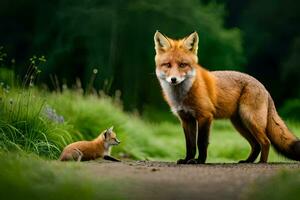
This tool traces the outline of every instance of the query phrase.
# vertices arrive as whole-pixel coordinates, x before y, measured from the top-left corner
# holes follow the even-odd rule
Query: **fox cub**
[[[61,154],[59,160],[64,161],[76,160],[77,161],[84,161],[93,160],[97,158],[101,157],[107,160],[116,161],[120,161],[110,156],[111,146],[113,145],[117,145],[121,142],[117,139],[115,131],[114,133],[113,131],[113,127],[110,128],[104,131],[95,139],[91,141],[80,141],[72,143],[65,147]]]
[[[198,46],[198,34],[195,32],[188,36],[182,39],[176,40],[171,39],[157,31],[154,38],[156,53],[155,59],[156,65],[156,74],[162,88],[164,97],[173,112],[180,120],[184,131],[186,142],[186,158],[178,160],[178,164],[184,164],[205,163],[207,155],[207,149],[209,142],[209,137],[210,127],[213,119],[225,118],[230,119],[233,125],[241,135],[246,138],[251,146],[251,151],[247,159],[239,162],[254,162],[261,152],[260,162],[267,162],[269,152],[270,144],[272,144],[278,152],[291,159],[300,161],[300,141],[287,127],[277,113],[274,103],[270,95],[263,85],[256,79],[246,74],[234,71],[216,71],[210,72],[198,64],[198,58],[197,54]],[[199,157],[195,160],[196,150],[196,146],[198,146]]]

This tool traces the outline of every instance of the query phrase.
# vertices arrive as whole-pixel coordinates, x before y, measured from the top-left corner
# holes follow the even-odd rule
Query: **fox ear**
[[[196,31],[194,32],[184,39],[183,43],[185,48],[197,55],[198,47],[199,38],[197,33]]]
[[[107,132],[111,132],[110,133],[112,132],[114,127],[113,126],[111,127],[108,129],[107,128]]]
[[[171,45],[168,39],[168,38],[158,31],[157,30],[154,36],[154,39],[156,52],[157,54],[165,51],[171,47]]]
[[[111,134],[113,130],[113,126],[108,129],[106,129],[106,131],[104,133],[104,137],[106,138]]]

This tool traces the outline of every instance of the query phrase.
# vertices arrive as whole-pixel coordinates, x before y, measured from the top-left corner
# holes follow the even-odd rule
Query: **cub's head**
[[[154,38],[156,54],[155,58],[156,66],[156,74],[159,79],[167,82],[172,85],[176,85],[179,84],[188,78],[194,77],[196,72],[195,73],[195,68],[197,65],[198,59],[197,55],[198,45],[199,38],[197,32],[194,32],[188,36],[182,39],[176,40],[169,38],[158,31],[155,32]]]
[[[112,127],[106,130],[105,131],[103,134],[105,142],[109,145],[117,145],[121,142],[117,139],[116,134],[117,133],[113,132],[113,127]]]

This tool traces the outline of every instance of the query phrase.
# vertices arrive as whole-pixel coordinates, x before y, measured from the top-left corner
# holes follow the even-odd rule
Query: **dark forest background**
[[[287,99],[296,99],[300,97],[300,0],[218,0],[214,1],[202,0],[188,0],[184,1],[174,0],[65,0],[6,0],[0,2],[0,44],[8,55],[0,64],[14,70],[20,77],[25,74],[30,57],[34,55],[45,55],[47,62],[42,66],[39,81],[40,85],[45,84],[50,89],[57,89],[53,81],[53,77],[57,77],[60,87],[64,84],[72,88],[76,83],[76,78],[81,80],[83,88],[87,88],[92,76],[95,76],[94,87],[99,90],[104,90],[112,96],[119,89],[126,110],[137,109],[141,112],[146,105],[158,108],[166,107],[162,99],[158,82],[155,75],[153,34],[158,30],[173,38],[183,37],[196,30],[200,35],[199,50],[199,64],[210,70],[221,70],[226,69],[243,71],[252,75],[262,82],[270,92],[278,105],[282,105]],[[97,75],[93,74],[94,69],[98,70]]]

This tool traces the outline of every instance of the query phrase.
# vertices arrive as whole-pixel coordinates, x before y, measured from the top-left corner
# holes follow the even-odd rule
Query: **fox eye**
[[[180,68],[184,68],[189,65],[186,63],[180,63],[179,66]]]
[[[171,64],[169,63],[163,63],[162,66],[164,66],[168,68],[172,67],[171,66]]]

